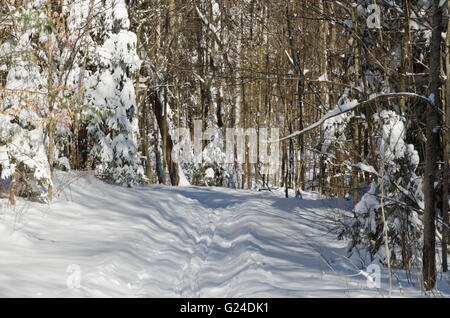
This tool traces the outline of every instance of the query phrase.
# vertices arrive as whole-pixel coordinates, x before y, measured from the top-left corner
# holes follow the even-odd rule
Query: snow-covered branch
[[[436,107],[432,99],[426,97],[418,94],[407,92],[399,92],[395,93],[386,93],[374,94],[368,99],[364,101],[359,102],[355,99],[345,104],[341,105],[334,109],[330,111],[325,115],[318,121],[309,126],[302,130],[293,133],[285,137],[276,140],[272,140],[268,141],[269,143],[274,142],[280,142],[303,134],[316,128],[320,126],[327,120],[338,116],[366,105],[379,99],[385,98],[400,97],[405,97],[416,98],[426,102],[432,106],[443,115],[445,114],[442,110]]]

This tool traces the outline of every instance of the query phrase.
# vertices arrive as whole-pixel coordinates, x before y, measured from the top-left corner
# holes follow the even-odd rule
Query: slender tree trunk
[[[403,28],[404,28],[402,37],[401,58],[401,63],[400,92],[406,92],[407,82],[407,73],[409,69],[408,64],[410,59],[409,54],[409,41],[410,23],[409,18],[410,20],[410,12],[411,4],[410,0],[403,0],[403,6],[405,13],[405,22]],[[406,98],[402,97],[400,100],[400,112],[403,117],[406,113]]]
[[[156,170],[158,183],[163,185],[162,170],[162,164],[161,155],[159,150],[160,146],[159,139],[160,137],[158,131],[158,124],[155,116],[155,120],[152,119],[153,131],[154,144],[155,158]],[[155,103],[156,105],[156,100]]]
[[[160,129],[162,137],[162,153],[163,157],[162,164],[162,176],[163,184],[166,184],[166,170],[168,162],[167,151],[167,137],[166,132],[168,132],[167,113],[167,100],[168,96],[167,91],[167,86],[164,86],[163,92],[163,96],[164,100],[161,106],[162,106],[161,111],[162,109],[162,118],[161,125]],[[160,123],[158,120],[158,124]]]
[[[449,22],[447,27],[446,48],[446,72],[447,76],[446,89],[446,117],[444,120],[445,125],[443,138],[444,148],[444,169],[442,179],[443,179],[442,194],[442,214],[443,218],[442,245],[442,257],[443,271],[448,272],[448,253],[449,231],[448,227],[449,225],[449,216],[448,209],[449,211],[448,198],[449,173],[450,165],[450,135],[449,131],[450,123],[450,85],[449,81],[450,77],[450,24]],[[448,2],[448,12],[450,12],[450,2]]]
[[[13,207],[14,206],[16,202],[15,197],[16,186],[17,180],[17,167],[16,170],[13,175],[12,177],[10,193],[10,203]]]
[[[250,146],[251,148],[250,142],[252,142],[252,140],[250,136],[249,137],[249,142],[245,144],[247,144],[246,149],[247,154],[246,155],[247,159],[246,163],[247,167],[247,187],[250,191],[251,190],[253,185],[252,184],[253,173],[252,168],[253,164],[250,160]],[[250,101],[246,106],[246,112],[245,116],[246,128],[252,128],[252,125],[250,124],[251,108],[253,105],[254,88],[254,84],[250,84],[249,95],[250,93]]]
[[[320,76],[326,75],[327,77],[328,61],[327,44],[328,26],[328,22],[324,18],[326,10],[324,1],[320,0],[319,7],[320,16],[324,17],[320,22],[320,28],[319,32],[320,36]],[[325,156],[321,152],[319,159],[319,199],[322,199],[323,194],[325,190],[325,186],[326,178]],[[320,88],[321,95],[321,99],[325,105],[325,106],[329,107],[329,98],[328,85],[321,83]],[[320,144],[322,144],[324,140],[324,132],[322,128],[320,131]],[[325,110],[321,108],[319,115],[322,117]]]
[[[359,36],[359,31],[357,17],[357,8],[352,6],[352,18],[354,29],[355,36],[354,41],[354,68],[355,86],[359,87],[359,80],[360,57],[359,44],[356,36]],[[360,162],[359,129],[358,119],[359,115],[359,110],[355,110],[355,117],[353,123],[353,164],[355,165]],[[359,178],[359,171],[357,167],[353,165],[352,170],[352,180],[353,204],[355,207],[358,202]]]
[[[146,103],[146,94],[141,100],[141,105],[139,121],[140,125],[140,130],[141,146],[141,150],[145,158],[145,167],[146,175],[148,183],[152,183],[152,177],[151,160],[149,151],[148,134],[149,133],[148,128],[148,117],[149,115],[147,111],[148,107]]]
[[[385,246],[386,259],[389,277],[389,289],[388,293],[389,297],[391,296],[392,288],[392,275],[390,253],[389,242],[388,227],[386,219],[384,199],[385,197],[385,189],[384,182],[385,168],[384,170],[385,164],[385,158],[383,157],[381,164],[381,176],[379,181],[381,185],[381,195],[380,202],[383,226],[383,231]]]
[[[53,111],[54,103],[53,80],[53,45],[52,41],[53,29],[48,34],[48,43],[47,41],[48,49],[48,104],[48,140],[49,144],[48,149],[48,153],[50,173],[50,183],[48,186],[48,200],[52,202],[53,196],[53,188],[52,184],[53,174],[53,168],[54,146],[54,124]],[[47,14],[49,19],[52,19],[52,1],[48,0],[47,5]]]
[[[285,197],[287,198],[289,197],[288,188],[289,188],[288,181],[289,168],[288,148],[288,144],[286,144],[290,141],[283,141],[283,166],[281,178],[282,178],[282,187],[284,184],[285,190]],[[282,95],[283,107],[284,107],[283,112],[284,110],[283,116],[284,124],[283,122],[284,131],[284,133],[285,137],[288,133],[288,123],[289,125],[288,119],[289,115],[287,97],[288,99],[287,92],[287,88],[283,91],[281,87],[280,88],[280,94]],[[281,82],[278,84],[281,85]],[[286,83],[285,86],[287,86]]]
[[[289,42],[291,56],[294,66],[294,71],[297,78],[296,82],[296,86],[297,110],[299,114],[298,123],[298,129],[301,130],[303,129],[303,106],[304,84],[302,68],[300,66],[299,60],[297,54],[294,41],[293,31],[291,19],[292,17],[290,12],[294,12],[295,1],[290,1],[286,8],[286,14]],[[298,173],[296,177],[296,183],[303,191],[305,184],[305,151],[304,136],[300,135],[297,139],[298,149],[300,153],[300,158],[297,158],[300,162],[297,169]]]
[[[402,43],[401,51],[400,80],[400,92],[407,92],[407,74],[409,70],[410,57],[409,50],[410,16],[411,6],[411,2],[408,0],[402,0],[403,4],[404,16],[405,21],[403,26]],[[403,268],[409,270],[410,258],[410,254],[408,238],[408,232],[409,224],[408,211],[405,206],[403,215],[401,217],[401,236],[402,254],[402,258]],[[400,104],[400,113],[402,116],[406,116],[406,113],[410,111],[406,109],[406,97],[402,97],[399,102]]]

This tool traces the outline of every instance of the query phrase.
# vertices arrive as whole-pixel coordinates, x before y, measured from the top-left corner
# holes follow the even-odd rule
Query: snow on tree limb
[[[341,115],[350,111],[354,110],[359,107],[375,101],[382,98],[401,97],[407,97],[416,98],[424,101],[436,108],[436,109],[442,116],[446,114],[440,109],[436,107],[432,100],[424,96],[418,94],[407,92],[398,92],[396,93],[390,93],[372,94],[370,98],[367,100],[360,102],[355,99],[345,104],[341,105],[334,109],[330,111],[325,115],[318,121],[309,126],[302,130],[293,133],[285,137],[275,140],[271,140],[267,141],[268,143],[279,142],[301,135],[315,128],[320,126],[327,120],[337,116]]]

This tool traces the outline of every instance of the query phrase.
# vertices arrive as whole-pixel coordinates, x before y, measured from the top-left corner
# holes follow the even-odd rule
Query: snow
[[[178,186],[190,186],[190,183],[184,173],[182,168],[180,164],[178,164],[178,168],[179,180]]]
[[[358,106],[360,105],[356,99],[353,100],[348,102],[342,105],[339,105],[334,109],[325,114],[320,120],[312,124],[306,128],[300,131],[295,132],[285,137],[278,139],[271,140],[268,142],[278,142],[295,137],[315,128],[321,126],[323,123],[332,118],[338,116],[354,109]]]
[[[222,40],[220,35],[216,27],[208,21],[208,20],[202,13],[198,7],[196,5],[196,10],[199,16],[202,20],[205,25],[209,27],[210,30],[214,35],[216,39],[219,43],[222,43]]]
[[[353,165],[361,170],[366,172],[371,173],[375,175],[378,175],[378,173],[373,166],[367,165],[361,162],[360,163]]]
[[[217,2],[213,2],[212,4],[212,8],[213,18],[215,22],[218,18],[219,18],[221,13],[219,4]]]
[[[319,81],[328,81],[328,77],[326,73],[325,73],[319,77],[318,80]]]
[[[431,93],[428,98],[431,104],[435,104],[435,94],[433,93]]]
[[[373,116],[375,121],[383,121],[383,137],[380,141],[381,144],[379,148],[383,155],[384,160],[390,161],[396,158],[404,158],[406,150],[406,146],[404,141],[405,129],[403,122],[404,118],[398,116],[395,112],[391,111],[383,110],[380,114],[376,114]]]
[[[104,183],[91,176],[57,170],[55,184],[58,196],[51,206],[19,200],[14,208],[8,207],[6,199],[0,199],[0,297],[254,297],[381,297],[380,292],[387,295],[388,275],[383,267],[380,291],[368,288],[366,282],[367,268],[354,268],[357,259],[345,259],[347,241],[338,241],[333,231],[334,223],[330,218],[345,212],[351,202],[341,199],[317,200],[316,193],[302,192],[302,200],[282,198],[282,190],[278,193],[235,190],[225,188],[173,187],[158,185],[124,188]],[[420,289],[410,286],[402,272],[397,272],[405,296],[420,296]],[[443,279],[439,286],[442,296],[449,296],[450,289]],[[402,296],[394,281],[393,296]]]
[[[214,178],[214,170],[212,168],[208,168],[205,172],[205,178],[212,178],[210,179]]]
[[[355,99],[338,106],[334,109],[328,112],[321,118],[316,122],[312,124],[300,131],[297,131],[285,137],[278,139],[274,139],[267,142],[278,142],[286,140],[303,134],[317,127],[319,127],[328,120],[337,116],[339,116],[345,113],[353,110],[362,105],[364,105],[375,100],[379,98],[386,97],[410,97],[420,99],[425,101],[435,107],[434,102],[434,95],[432,95],[428,98],[424,96],[414,93],[406,92],[399,92],[395,93],[377,93],[371,94],[367,100],[360,102]],[[435,109],[443,115],[446,115],[441,109],[437,108]]]

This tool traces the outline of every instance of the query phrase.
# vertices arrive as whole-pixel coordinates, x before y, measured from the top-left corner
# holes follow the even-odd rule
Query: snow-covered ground
[[[337,240],[332,219],[347,210],[349,202],[344,200],[316,200],[313,193],[303,193],[303,199],[285,199],[281,193],[234,190],[222,188],[172,187],[157,185],[134,188],[124,188],[107,184],[93,177],[58,172],[57,180],[60,185],[58,198],[50,205],[29,202],[20,200],[14,208],[9,207],[7,199],[0,199],[0,296],[7,297],[363,297],[380,297],[387,294],[388,274],[382,269],[381,290],[368,288],[366,278],[353,266],[358,264],[355,259],[345,259],[347,242]],[[393,287],[393,296],[421,296],[419,285],[411,286],[402,272],[397,272]],[[449,296],[448,277],[441,278],[437,296]]]

